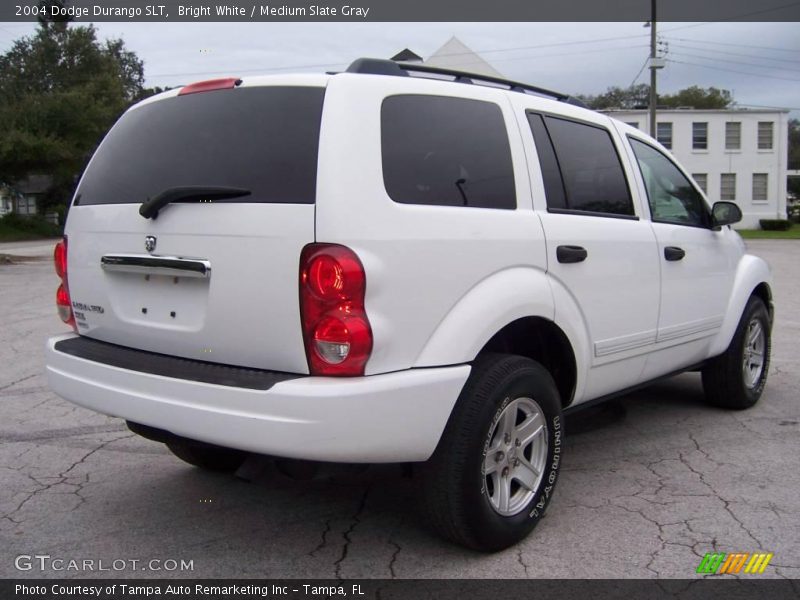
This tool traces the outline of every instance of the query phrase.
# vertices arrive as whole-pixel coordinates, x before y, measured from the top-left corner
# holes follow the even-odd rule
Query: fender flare
[[[456,302],[428,339],[414,363],[414,367],[428,367],[472,362],[481,350],[497,332],[517,320],[528,317],[538,317],[552,322],[563,331],[572,348],[575,357],[577,378],[573,402],[582,397],[586,376],[587,359],[589,355],[588,330],[581,312],[571,295],[544,271],[538,268],[517,266],[494,273],[475,285]]]
[[[712,342],[709,352],[710,357],[718,356],[728,348],[737,328],[747,302],[754,291],[760,284],[765,283],[772,289],[772,276],[770,268],[766,261],[753,255],[745,254],[740,260],[737,268],[732,289],[721,329]]]

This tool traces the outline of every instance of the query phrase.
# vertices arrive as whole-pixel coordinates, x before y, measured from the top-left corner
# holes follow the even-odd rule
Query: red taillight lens
[[[67,237],[65,236],[62,241],[56,244],[54,251],[54,258],[55,270],[62,282],[57,290],[56,297],[56,303],[59,316],[63,321],[77,331],[76,323],[72,311],[68,285],[68,262],[67,264],[68,246]]]
[[[54,256],[55,270],[59,278],[65,279],[67,274],[67,246],[66,237],[61,242],[57,243],[54,250]]]
[[[312,375],[352,376],[363,375],[365,366],[372,349],[372,332],[366,313],[364,303],[366,280],[363,266],[355,253],[347,247],[333,244],[310,244],[302,250],[300,265],[300,305],[304,339],[309,369]]]

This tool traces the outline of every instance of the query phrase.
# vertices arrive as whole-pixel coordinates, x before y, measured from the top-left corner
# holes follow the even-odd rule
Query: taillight
[[[362,376],[372,349],[372,333],[364,304],[366,281],[363,265],[356,254],[346,246],[314,243],[306,246],[301,253],[300,266],[300,306],[304,340],[310,373],[314,375],[339,376]]]
[[[63,321],[77,331],[76,323],[72,311],[68,285],[67,242],[67,238],[65,235],[63,240],[56,244],[54,251],[54,258],[55,270],[61,281],[61,285],[58,287],[56,295],[56,303],[59,316]]]

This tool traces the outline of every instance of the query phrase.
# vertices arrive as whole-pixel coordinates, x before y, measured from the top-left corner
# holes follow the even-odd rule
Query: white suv
[[[742,240],[728,225],[742,217],[734,203],[710,204],[668,152],[644,133],[583,107],[566,96],[520,83],[364,58],[343,73],[214,80],[171,90],[133,106],[109,132],[86,169],[69,212],[65,240],[56,248],[59,311],[76,332],[48,340],[47,375],[54,392],[79,405],[127,420],[134,431],[164,443],[182,460],[204,468],[236,471],[249,453],[315,461],[419,463],[415,472],[430,518],[442,535],[483,551],[505,548],[527,535],[544,513],[556,483],[563,444],[563,413],[679,371],[700,370],[709,402],[737,410],[754,405],[763,391],[769,363],[772,310],[769,267],[746,252]]]

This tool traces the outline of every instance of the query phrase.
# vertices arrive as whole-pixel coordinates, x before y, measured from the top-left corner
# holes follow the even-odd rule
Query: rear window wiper
[[[139,214],[145,218],[157,218],[160,209],[172,202],[199,201],[209,201],[235,198],[250,195],[251,191],[243,188],[219,186],[182,186],[168,188],[152,198],[149,198],[140,205]]]

